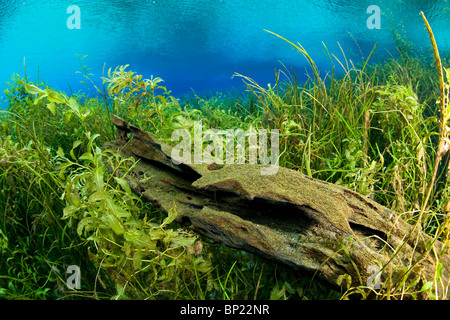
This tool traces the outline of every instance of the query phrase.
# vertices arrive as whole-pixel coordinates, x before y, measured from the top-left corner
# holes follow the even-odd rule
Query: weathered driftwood
[[[443,265],[443,275],[440,280],[439,290],[447,288],[449,260],[448,254],[442,254],[442,243],[435,241],[419,229],[405,222],[395,213],[368,198],[343,187],[314,179],[292,170],[280,167],[276,175],[260,175],[260,165],[243,164],[239,165],[175,164],[171,158],[171,147],[159,141],[149,133],[142,131],[116,116],[112,116],[112,120],[117,129],[117,139],[104,147],[118,150],[123,156],[132,156],[140,160],[127,177],[128,182],[133,190],[166,212],[176,205],[178,215],[177,221],[190,223],[197,232],[226,245],[258,254],[293,267],[311,272],[336,286],[341,275],[350,275],[353,286],[362,284],[377,287],[376,274],[380,270],[381,284],[389,279],[393,287],[411,265],[410,279],[415,279],[420,275],[423,279],[417,284],[435,280],[436,254]]]

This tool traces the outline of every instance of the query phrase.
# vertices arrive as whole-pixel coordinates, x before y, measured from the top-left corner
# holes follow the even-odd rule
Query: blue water
[[[96,93],[91,86],[81,84],[82,76],[75,72],[81,70],[80,63],[76,55],[87,56],[83,61],[93,74],[92,79],[100,84],[104,65],[107,69],[129,63],[130,69],[148,78],[152,75],[163,78],[168,88],[176,98],[194,92],[198,94],[242,88],[242,80],[230,77],[236,72],[253,78],[263,85],[274,81],[274,69],[282,67],[281,62],[288,67],[294,67],[298,76],[302,78],[307,61],[286,43],[263,30],[267,29],[277,33],[294,42],[300,42],[324,72],[330,69],[331,63],[322,43],[339,59],[343,59],[339,43],[347,57],[357,61],[367,57],[376,42],[375,61],[396,53],[392,29],[403,33],[419,48],[429,48],[429,39],[419,12],[424,11],[432,27],[441,50],[450,48],[450,1],[395,1],[277,0],[129,0],[125,1],[105,0],[90,1],[82,0],[30,0],[12,1],[0,0],[0,91],[4,90],[7,82],[13,73],[24,74],[23,64],[25,59],[27,76],[31,81],[44,80],[51,86],[66,92],[82,90],[88,94]],[[380,29],[369,29],[366,22],[371,15],[366,9],[371,5],[376,5],[381,9]],[[71,4],[80,7],[80,29],[69,29],[66,22],[73,14],[66,11]]]

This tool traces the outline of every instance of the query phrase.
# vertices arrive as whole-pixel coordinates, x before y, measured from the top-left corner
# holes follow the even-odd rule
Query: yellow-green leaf
[[[79,160],[87,160],[94,161],[94,158],[91,152],[88,152],[84,153],[81,157],[80,155]]]
[[[273,289],[272,288],[271,294],[269,299],[272,300],[278,300],[285,299],[286,297],[285,292],[286,290],[284,284],[280,289],[277,284]]]
[[[65,119],[67,123],[69,123],[71,119],[72,113],[71,111],[67,111],[65,114]]]
[[[68,101],[68,105],[78,116],[79,114],[79,106],[75,98],[73,97],[71,97]]]
[[[71,205],[67,205],[63,210],[63,215],[62,219],[66,219],[74,215],[80,208],[76,206]]]
[[[339,277],[337,279],[337,283],[340,287],[345,279],[346,282],[346,286],[348,291],[349,290],[351,286],[352,280],[350,275],[348,274],[342,274],[344,275],[339,275]]]
[[[111,200],[111,198],[109,194],[105,191],[95,191],[89,198],[89,202],[94,201],[99,201],[103,200],[108,201],[106,200]]]
[[[94,221],[93,218],[89,217],[87,217],[83,219],[78,223],[77,230],[78,235],[81,236],[83,232],[83,230],[88,231],[92,228],[89,227],[93,224]]]
[[[136,251],[136,252],[133,257],[133,267],[135,270],[139,270],[141,268],[142,264],[142,253],[140,251]]]
[[[47,94],[47,100],[52,103],[63,103],[65,102],[64,98],[60,94],[53,90],[47,88],[45,91]]]
[[[167,101],[164,96],[160,95],[159,95],[155,97],[155,99],[159,99],[161,103],[166,104],[167,102]]]
[[[434,282],[430,281],[426,283],[422,286],[422,287],[420,291],[428,291],[432,288],[433,284],[433,283]]]
[[[161,228],[168,224],[169,224],[174,221],[177,216],[177,207],[175,203],[173,203],[173,205],[171,209],[169,210],[168,215],[163,221],[161,225]]]
[[[65,157],[63,149],[60,147],[58,147],[58,149],[56,153],[57,153],[57,155],[63,158]]]
[[[104,226],[111,228],[116,234],[120,235],[124,233],[125,231],[124,227],[121,223],[114,215],[110,214],[106,214],[102,216],[101,219],[104,223]]]
[[[117,177],[114,177],[114,180],[122,187],[125,192],[129,195],[132,193],[130,188],[128,184],[125,179]]]
[[[70,154],[73,159],[76,160],[76,158],[73,151],[74,151],[75,148],[79,146],[82,142],[83,141],[77,140],[73,142],[73,146],[71,150],[70,149]]]
[[[169,243],[173,246],[179,246],[186,247],[190,246],[193,247],[195,243],[196,239],[195,237],[187,237],[182,235],[178,232],[174,230],[168,229],[170,230],[166,230],[166,235],[164,239],[164,243]]]
[[[146,248],[152,250],[156,249],[156,240],[152,240],[148,235],[141,231],[135,230],[133,231],[129,231],[124,234],[124,236],[125,240],[131,243],[136,247]]]
[[[80,199],[77,195],[73,193],[69,193],[67,197],[67,199],[66,197],[68,203],[77,207],[78,207],[80,203]]]
[[[53,115],[55,115],[55,109],[56,107],[54,102],[49,102],[51,103],[47,104],[47,108],[50,110]]]
[[[25,86],[25,89],[28,93],[33,94],[37,94],[42,93],[45,91],[41,89],[34,85],[30,85],[26,83],[23,85]]]

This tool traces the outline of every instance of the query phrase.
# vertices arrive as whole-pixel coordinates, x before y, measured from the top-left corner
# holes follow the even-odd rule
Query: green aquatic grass
[[[97,99],[75,95],[70,97],[43,84],[34,84],[15,75],[8,93],[10,109],[2,113],[1,132],[2,149],[0,172],[2,186],[1,253],[3,263],[0,270],[1,298],[12,299],[199,299],[227,296],[231,299],[243,299],[256,294],[257,290],[250,280],[253,276],[261,279],[262,273],[254,274],[249,266],[224,269],[236,254],[231,250],[219,260],[215,254],[216,267],[212,265],[212,255],[207,244],[201,250],[202,239],[173,222],[176,212],[175,207],[166,218],[148,203],[144,203],[133,194],[123,178],[134,162],[130,159],[123,159],[110,151],[99,149],[102,143],[115,138],[111,134],[105,105]],[[183,115],[184,120],[199,117],[199,111],[184,109],[158,98],[158,105],[145,106],[149,112],[132,116],[137,120],[155,116],[170,119]],[[81,290],[68,290],[66,269],[71,265],[79,266],[83,275]],[[161,127],[161,120],[147,123],[147,130],[170,134],[173,129]],[[261,295],[264,285],[260,285],[258,298],[269,298]],[[168,113],[153,114],[158,108]],[[115,105],[118,114],[123,106]],[[223,274],[227,276],[227,281],[221,281]],[[249,262],[255,268],[259,262]],[[122,114],[130,118],[125,109]]]
[[[390,270],[388,265],[383,267],[390,275],[379,290],[374,290],[359,281],[342,275],[343,291],[329,287],[311,274],[304,274],[244,252],[210,242],[174,222],[176,207],[166,216],[133,194],[124,179],[135,160],[122,158],[100,146],[114,139],[114,131],[109,119],[109,113],[115,113],[168,143],[174,130],[178,128],[193,130],[193,121],[201,120],[205,129],[278,129],[280,133],[280,165],[299,171],[315,178],[346,186],[398,212],[407,222],[420,224],[433,238],[443,240],[446,251],[450,242],[450,226],[447,214],[450,210],[447,140],[447,118],[449,75],[446,68],[440,76],[427,58],[402,49],[397,56],[375,65],[370,64],[371,54],[358,65],[347,58],[343,49],[339,56],[326,51],[335,66],[330,74],[322,75],[304,47],[270,32],[288,46],[293,46],[310,64],[310,78],[300,86],[295,71],[286,68],[276,71],[275,85],[264,87],[245,75],[236,74],[248,87],[246,95],[220,94],[206,98],[197,96],[179,101],[172,97],[160,78],[145,79],[123,66],[107,71],[102,89],[98,88],[99,98],[71,93],[57,92],[41,82],[33,83],[25,77],[13,75],[6,93],[9,109],[1,112],[0,125],[0,250],[0,298],[12,299],[340,299],[353,298],[384,299],[445,298],[437,294],[443,266],[437,264],[435,278],[406,280],[415,262],[403,270]],[[81,290],[68,290],[66,283],[68,265],[78,265],[82,271]],[[82,64],[82,74],[88,82],[93,75]],[[442,56],[444,68],[449,57]]]

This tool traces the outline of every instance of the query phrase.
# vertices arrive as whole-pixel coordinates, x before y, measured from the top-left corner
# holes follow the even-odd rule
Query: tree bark
[[[150,134],[113,115],[112,120],[117,129],[117,140],[106,144],[105,148],[112,149],[127,157],[133,157],[140,160],[126,177],[131,188],[165,212],[176,206],[178,222],[191,224],[196,232],[231,247],[248,251],[301,270],[311,272],[335,286],[347,285],[340,280],[351,277],[351,286],[362,285],[377,289],[379,285],[392,291],[406,279],[407,284],[421,277],[416,288],[429,281],[435,281],[439,292],[446,295],[448,280],[449,257],[442,243],[433,239],[421,230],[420,225],[412,226],[401,219],[397,213],[347,188],[311,178],[296,171],[280,167],[276,175],[261,175],[261,165],[241,164],[220,165],[212,164],[175,164],[171,157],[171,147],[159,141]],[[437,263],[442,263],[442,276],[436,277]],[[410,291],[419,290],[410,287]],[[380,281],[376,276],[379,271]]]

